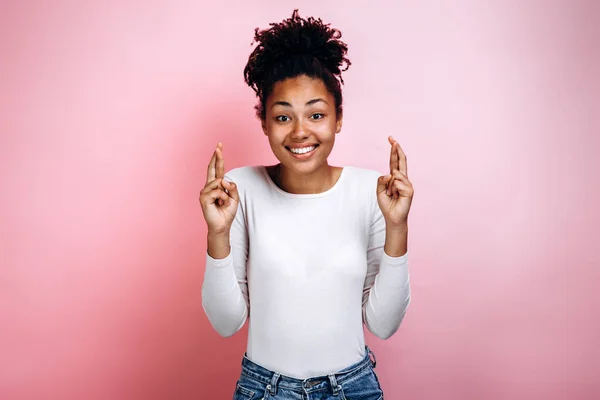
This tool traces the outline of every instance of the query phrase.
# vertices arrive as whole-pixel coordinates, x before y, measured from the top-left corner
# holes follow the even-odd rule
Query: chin
[[[304,174],[310,174],[317,171],[325,165],[326,165],[326,161],[318,160],[312,160],[309,162],[301,162],[293,161],[291,162],[287,161],[282,163],[286,169],[299,173]]]

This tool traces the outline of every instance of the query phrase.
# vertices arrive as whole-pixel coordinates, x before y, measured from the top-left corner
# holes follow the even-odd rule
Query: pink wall
[[[232,339],[221,339],[210,327],[199,302],[205,250],[205,227],[197,200],[211,151],[218,140],[225,142],[226,168],[275,161],[254,117],[252,90],[244,86],[242,74],[254,28],[291,15],[295,3],[261,1],[203,5],[199,1],[6,1],[0,7],[0,399],[230,399],[245,344],[246,328]],[[592,1],[409,1],[351,7],[347,1],[302,1],[301,15],[317,14],[343,30],[353,64],[346,76],[346,119],[331,161],[386,171],[388,134],[395,134],[406,150],[416,194],[411,219],[413,302],[401,330],[388,342],[367,337],[378,356],[378,370],[388,399],[591,399],[600,397],[600,323],[598,318],[600,165],[599,3]]]

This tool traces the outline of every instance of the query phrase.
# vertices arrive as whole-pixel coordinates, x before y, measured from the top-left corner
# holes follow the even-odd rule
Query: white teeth
[[[289,148],[291,149],[289,150],[295,154],[304,154],[309,152],[315,149],[317,147],[315,146],[309,146],[311,147],[299,148]]]

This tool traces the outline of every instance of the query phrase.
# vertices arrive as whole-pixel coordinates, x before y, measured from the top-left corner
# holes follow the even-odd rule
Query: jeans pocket
[[[236,385],[236,389],[234,395],[233,400],[250,400],[254,399],[255,392],[243,386],[238,382]]]
[[[372,368],[368,367],[363,370],[359,375],[341,384],[340,392],[339,396],[340,400],[383,400],[383,391],[382,391],[378,380]]]

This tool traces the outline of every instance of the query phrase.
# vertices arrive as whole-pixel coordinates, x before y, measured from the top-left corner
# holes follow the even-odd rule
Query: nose
[[[303,121],[296,121],[293,127],[293,128],[292,132],[290,136],[295,140],[300,141],[306,139],[309,135],[308,131],[305,128],[302,122]]]

